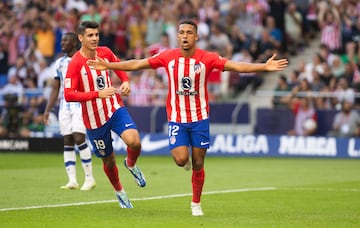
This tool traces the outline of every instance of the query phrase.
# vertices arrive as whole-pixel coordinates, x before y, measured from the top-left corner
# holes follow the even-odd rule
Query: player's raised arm
[[[115,70],[132,71],[146,69],[150,69],[151,67],[147,59],[136,59],[119,62],[108,62],[101,58],[97,56],[96,55],[96,60],[88,60],[87,62],[88,66],[97,70],[102,70],[111,69]]]
[[[273,54],[273,56],[269,58],[266,62],[267,63],[254,63],[238,62],[232,61],[230,60],[225,63],[225,71],[233,71],[243,73],[255,72],[262,71],[277,71],[284,70],[288,65],[288,61],[287,59],[283,59],[275,60],[276,54]]]

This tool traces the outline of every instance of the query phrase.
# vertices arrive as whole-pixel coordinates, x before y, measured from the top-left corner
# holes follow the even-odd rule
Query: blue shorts
[[[95,129],[87,129],[87,135],[89,140],[91,144],[91,148],[94,153],[97,157],[108,157],[113,151],[113,146],[112,144],[113,140],[111,136],[111,131],[115,132],[119,136],[127,129],[137,129],[136,125],[130,115],[126,107],[121,108],[117,109],[110,119],[104,125],[99,128]]]
[[[168,122],[169,149],[171,150],[179,146],[191,146],[200,148],[204,148],[208,149],[210,145],[209,119],[205,119],[207,120],[203,120],[196,122],[188,123],[184,123]]]

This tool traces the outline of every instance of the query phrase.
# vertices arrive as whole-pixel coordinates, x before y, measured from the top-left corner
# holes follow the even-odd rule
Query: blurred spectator
[[[127,35],[127,23],[124,15],[119,15],[115,30],[114,53],[115,52],[121,58],[126,58],[128,47],[129,49],[129,41]]]
[[[289,107],[289,103],[290,99],[289,95],[291,91],[291,88],[288,83],[287,80],[286,76],[283,74],[282,74],[278,77],[278,81],[276,87],[274,91],[275,92],[275,96],[273,96],[272,101],[273,108],[277,108],[276,109],[280,108],[284,108],[288,109]]]
[[[271,36],[275,38],[276,40],[280,42],[280,47],[276,46],[276,47],[280,52],[280,50],[284,53],[288,52],[287,51],[287,44],[284,39],[285,35],[285,14],[287,7],[287,1],[285,0],[268,0],[268,1],[270,8],[267,19],[266,20],[266,27],[268,27],[271,31]]]
[[[40,133],[41,136],[43,136],[45,125],[43,122],[43,118],[42,113],[43,113],[45,109],[46,101],[43,96],[30,96],[28,105],[24,108],[24,112],[22,114],[22,126],[20,129],[20,136],[26,138],[35,136],[35,134]]]
[[[217,12],[216,13],[217,4],[216,6],[216,1],[212,0],[203,0],[205,1],[201,1],[200,4],[198,11],[198,17],[199,21],[205,22],[205,23],[210,25],[212,23],[213,19],[213,18]]]
[[[345,71],[345,67],[339,56],[335,56],[333,60],[331,66],[330,64],[331,69],[331,73],[333,74],[335,78],[338,78],[344,75]]]
[[[84,14],[83,13],[80,19],[82,21],[95,21],[99,24],[101,24],[102,20],[102,16],[99,12],[99,10],[94,3],[91,3],[90,5],[89,3],[86,12]]]
[[[350,63],[354,64],[358,64],[359,62],[359,57],[357,54],[357,47],[358,49],[356,42],[354,42],[350,41],[345,44],[345,53],[341,54],[340,56],[342,63],[346,64]]]
[[[68,16],[64,14],[60,13],[59,13],[55,15],[54,28],[55,42],[54,51],[54,59],[56,59],[63,54],[62,52],[61,43],[61,39],[65,33],[69,32],[69,27],[68,29],[67,24]]]
[[[180,1],[175,1],[174,8],[175,9],[179,11],[178,19],[180,20],[187,19],[196,19],[197,17],[197,13],[195,3],[196,5],[196,1],[186,0],[178,0]]]
[[[210,33],[210,26],[204,21],[199,21],[198,26],[198,32],[199,38],[197,42],[197,44],[198,48],[206,50],[208,48],[209,44],[208,45]]]
[[[8,81],[10,81],[10,77],[11,78],[14,76],[18,79],[20,84],[21,83],[27,78],[27,69],[25,60],[24,56],[20,56],[17,58],[16,65],[9,68],[8,75]]]
[[[7,82],[7,74],[9,69],[8,58],[8,50],[6,45],[1,41],[0,42],[0,88],[4,86]]]
[[[304,78],[305,79],[299,79],[299,83],[298,86],[293,87],[292,90],[293,97],[295,101],[297,101],[296,97],[300,96],[308,96],[312,94],[311,84],[308,80]]]
[[[129,37],[128,36],[129,42],[129,49],[127,54],[127,58],[131,58],[133,56],[139,56],[143,55],[142,50],[145,46],[145,41],[143,37],[145,36],[147,30],[146,29],[146,22],[141,12],[136,12],[132,15],[131,15],[128,21],[128,25]]]
[[[341,24],[338,9],[337,11],[336,7],[323,1],[319,6],[319,11],[318,20],[319,26],[321,30],[321,43],[329,47],[330,52],[336,52],[338,53],[341,49],[342,45],[341,44],[341,27],[340,29]]]
[[[246,34],[241,31],[238,26],[234,25],[232,28],[230,35],[229,35],[231,43],[233,47],[233,53],[234,55],[240,53],[244,48],[248,49],[250,45],[251,41],[251,37],[246,35]]]
[[[130,106],[149,106],[151,105],[150,86],[147,80],[148,74],[151,72],[153,73],[154,71],[135,71],[130,74],[131,78],[130,83],[131,94],[132,95],[127,98],[129,107]]]
[[[335,115],[332,126],[332,130],[328,133],[329,136],[344,137],[359,137],[360,135],[360,116],[358,112],[358,111],[353,108],[353,103],[349,101],[345,100],[341,103],[342,107],[340,111]]]
[[[27,49],[31,44],[33,41],[34,37],[33,26],[30,22],[25,22],[27,23],[22,24],[20,29],[10,32],[13,34],[12,37],[16,43],[15,45],[16,50],[14,50],[16,54],[15,58],[17,58],[19,56],[24,54]]]
[[[149,6],[150,8],[148,14],[149,15],[146,15],[147,20],[146,27],[147,27],[146,32],[146,38],[145,36],[146,45],[152,45],[152,44],[160,42],[162,31],[163,33],[164,21],[162,15],[159,8],[158,7],[154,5],[155,6]]]
[[[284,40],[284,30],[281,30],[276,24],[275,18],[271,16],[267,16],[266,19],[266,24],[265,28],[269,33],[270,37],[270,41],[274,47],[278,52],[286,52],[286,49],[284,45],[283,46]]]
[[[233,47],[228,36],[223,30],[222,26],[219,24],[212,24],[211,27],[211,34],[209,38],[209,46],[208,48],[217,50],[218,53],[228,59],[232,57]]]
[[[354,103],[355,99],[355,92],[353,88],[349,87],[349,83],[347,79],[344,77],[340,77],[338,80],[336,90],[332,93],[334,94],[333,101],[333,106],[338,110],[342,109],[341,108],[341,103],[345,100],[349,102]]]
[[[114,28],[113,23],[113,21],[108,18],[104,20],[103,20],[101,24],[101,29],[99,34],[100,38],[99,42],[99,46],[106,46],[112,50],[115,50],[115,40],[116,36],[115,34],[116,28]]]
[[[301,75],[300,79],[305,78],[311,83],[313,80],[313,76],[312,74],[314,70],[318,72],[319,74],[323,74],[324,72],[324,64],[325,64],[324,60],[320,54],[321,53],[315,53],[312,58],[312,61],[307,62],[305,65],[305,74]]]
[[[301,13],[297,10],[295,2],[290,2],[287,7],[287,9],[285,13],[285,27],[286,41],[288,44],[289,53],[293,55],[297,53],[298,49],[302,48],[302,47],[304,43],[302,36],[303,23],[303,19]]]
[[[315,70],[315,72],[319,74],[320,78],[320,79],[324,84],[324,86],[329,87],[331,80],[333,80],[333,78],[335,78],[333,74],[332,73],[330,66],[325,63],[323,65],[322,63],[323,69],[323,70],[322,74],[318,73],[320,72]],[[313,73],[313,81],[315,77],[314,75],[314,71]]]
[[[18,96],[14,93],[10,93],[6,92],[4,96],[5,105],[2,109],[0,120],[0,136],[2,137],[6,137],[15,138],[20,136],[19,130],[20,130],[22,118],[20,117],[20,113],[22,110],[21,106],[18,101]]]
[[[314,69],[312,74],[313,76],[313,80],[311,84],[311,90],[316,92],[320,92],[326,88],[327,86],[327,85],[324,81],[319,73],[315,70]]]
[[[313,135],[316,133],[317,127],[317,115],[309,97],[305,96],[300,96],[302,97],[299,97],[292,103],[291,108],[295,116],[295,120],[293,129],[288,132],[288,135],[303,136],[308,136]],[[308,123],[313,123],[308,125],[307,127]]]
[[[262,77],[255,73],[240,73],[230,72],[229,87],[229,88],[233,94],[233,95],[237,95],[240,91],[242,91],[248,87],[250,85],[252,85],[252,89],[255,89],[261,85],[263,81]],[[252,63],[253,61],[252,57],[248,51],[249,50],[243,49],[241,53],[237,55],[234,55],[232,59],[234,61],[239,61],[243,62]]]
[[[264,29],[261,34],[261,36],[256,45],[256,43],[252,43],[257,46],[257,54],[258,52],[256,59],[253,61],[258,62],[263,62],[270,57],[276,51],[276,47],[274,42],[275,40],[271,37],[270,32],[268,29]]]
[[[35,34],[36,39],[35,42],[36,47],[40,52],[46,60],[49,65],[53,60],[55,52],[54,48],[55,44],[55,35],[52,27],[49,20],[50,20],[50,16],[46,14],[41,18],[39,22],[39,26],[36,31]]]
[[[299,71],[295,69],[296,70],[292,70],[290,73],[289,79],[288,82],[289,87],[292,89],[300,84],[299,77]]]
[[[308,44],[310,39],[312,26],[311,26],[316,20],[315,4],[313,0],[294,0],[293,2],[295,3],[297,11],[301,14],[302,22],[302,35],[304,38],[304,44]]]
[[[145,52],[147,56],[151,56],[159,53],[168,49],[170,49],[170,45],[169,36],[166,32],[163,32],[161,36],[160,42],[155,43],[151,45],[146,48]],[[155,70],[158,77],[159,76],[161,80],[162,81],[167,84],[168,80],[167,73],[165,68],[159,68]]]
[[[238,15],[235,22],[237,26],[240,30],[241,31],[248,36],[254,38],[254,39],[258,39],[260,37],[261,31],[263,28],[263,26],[262,25],[258,27],[253,26],[253,24],[251,12],[248,12],[246,6],[246,4],[240,2],[238,8]]]
[[[331,53],[327,45],[323,44],[320,44],[319,49],[319,53],[322,59],[324,59],[325,62],[330,66],[334,65],[333,64],[334,59],[339,57],[339,55],[337,54]]]
[[[82,0],[67,0],[66,3],[66,10],[69,11],[74,9],[80,12],[80,13],[84,13],[86,12],[88,7],[86,1]]]
[[[172,13],[174,12],[170,10],[166,12],[164,12],[164,25],[163,32],[165,32],[168,36],[169,42],[169,46],[172,48],[176,48],[178,43],[177,42],[177,19],[176,14]],[[198,30],[198,34],[200,31],[201,30]],[[199,29],[199,26],[198,27]]]
[[[355,27],[357,19],[359,16],[359,11],[356,7],[356,4],[354,0],[354,2],[348,1],[344,1],[343,4],[338,4],[337,7],[338,8],[341,20],[341,38],[342,44],[344,44],[350,41],[353,41],[353,31]]]

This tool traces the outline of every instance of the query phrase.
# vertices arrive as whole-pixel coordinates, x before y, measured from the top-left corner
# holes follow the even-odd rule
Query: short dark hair
[[[197,31],[197,23],[195,21],[188,19],[184,19],[186,20],[182,20],[179,24],[179,25],[186,24],[192,25],[195,29],[196,33]]]
[[[68,36],[72,39],[77,40],[77,34],[73,32],[67,32],[63,35],[66,36]]]
[[[77,33],[83,35],[86,29],[89,28],[93,29],[97,29],[99,28],[99,24],[97,22],[93,21],[82,21],[79,25],[77,31]]]

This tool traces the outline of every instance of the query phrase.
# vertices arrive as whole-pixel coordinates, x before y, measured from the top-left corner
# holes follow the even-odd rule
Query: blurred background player
[[[99,24],[93,21],[84,21],[79,24],[78,31],[78,38],[81,43],[81,47],[79,51],[75,53],[69,65],[65,80],[65,99],[68,101],[77,101],[81,103],[83,119],[87,131],[87,135],[92,146],[92,149],[97,157],[101,158],[103,162],[103,169],[114,189],[121,208],[131,208],[133,207],[120,181],[116,162],[116,158],[112,143],[112,133],[118,134],[127,146],[127,156],[124,161],[124,165],[134,177],[138,186],[145,187],[146,183],[144,175],[135,164],[141,152],[141,147],[140,136],[136,126],[121,98],[121,94],[126,96],[130,94],[130,86],[128,77],[126,73],[122,71],[113,71],[121,80],[120,88],[115,88],[112,83],[109,70],[97,71],[90,69],[86,63],[88,59],[95,59],[96,54],[97,55],[109,61],[119,61],[115,54],[107,47],[103,46],[98,46],[99,42]]]
[[[64,81],[69,63],[73,55],[78,50],[78,44],[77,35],[74,33],[67,33],[63,35],[61,42],[62,50],[65,55],[61,57],[55,62],[56,72],[53,82],[51,94],[43,116],[45,124],[49,124],[49,116],[58,99],[60,92],[60,106],[58,115],[59,117],[60,131],[64,138],[64,162],[69,181],[66,185],[60,187],[63,189],[78,189],[79,185],[77,181],[76,170],[76,157],[75,144],[78,148],[82,166],[85,174],[85,179],[84,183],[80,189],[83,190],[92,190],[96,185],[92,170],[92,157],[90,149],[87,144],[85,134],[86,130],[82,120],[81,107],[79,102],[66,102],[64,98]]]

